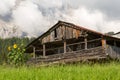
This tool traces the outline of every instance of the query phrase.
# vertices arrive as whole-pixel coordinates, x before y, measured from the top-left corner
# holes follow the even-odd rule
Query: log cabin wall
[[[90,52],[93,56],[95,52],[94,53],[93,49],[98,51],[97,52],[100,56],[103,53],[105,56],[107,52],[112,58],[119,58],[120,60],[120,39],[111,36],[105,35],[101,33],[91,30],[87,29],[83,27],[77,26],[76,25],[64,22],[58,22],[56,25],[51,28],[46,32],[42,35],[36,39],[27,46],[27,49],[28,53],[34,53],[36,54],[35,58],[39,56],[42,58],[50,57],[51,56],[58,55],[57,57],[58,59],[60,55],[64,57],[65,57],[64,55],[68,56],[70,53],[72,56],[72,57],[78,54],[82,55],[83,54],[88,55],[86,51],[92,51]],[[107,48],[107,45],[111,46]],[[33,48],[34,47],[36,48]]]
[[[38,50],[37,48],[36,52],[39,56],[40,53],[40,55],[44,54],[49,55],[60,53],[63,53],[75,51],[85,49],[89,48],[88,49],[96,47],[101,46],[101,41],[100,41],[101,36],[97,35],[94,33],[89,32],[85,30],[79,29],[74,28],[74,26],[60,25],[50,30],[49,33],[48,33],[45,35],[40,39],[38,39],[42,41],[40,41],[41,43],[41,47],[43,44],[47,47],[44,48],[44,51],[42,47],[41,49],[39,45]],[[66,43],[66,46],[64,46],[64,43]]]
[[[96,48],[94,47],[102,46],[101,41],[101,36],[97,34],[81,29],[77,29],[73,27],[75,26],[73,26],[61,25],[57,26],[47,32],[48,33],[44,35],[40,38],[39,39],[39,40],[34,43],[33,46],[37,47],[35,48],[36,50],[35,49],[36,56],[45,56],[43,57],[50,55],[61,53],[63,53],[77,51],[85,49]],[[64,43],[66,43],[66,46],[64,46]]]
[[[47,56],[55,54],[59,54],[64,53],[64,42],[61,41],[57,42],[53,42],[44,44],[46,45],[45,50],[44,52],[44,49],[41,49],[37,48],[36,52],[38,56],[43,56],[43,54],[47,54],[45,55]],[[65,41],[67,42],[66,45],[66,52],[68,53],[69,52],[73,52],[81,50],[85,50],[85,44],[84,39],[79,38],[77,39],[72,39]],[[97,39],[95,39],[87,41],[87,49],[90,49],[102,46],[101,42],[101,38]]]

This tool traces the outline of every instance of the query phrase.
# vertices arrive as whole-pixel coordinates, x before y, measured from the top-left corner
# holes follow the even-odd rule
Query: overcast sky
[[[120,0],[0,0],[0,20],[3,20],[9,23],[13,23],[19,26],[22,30],[32,34],[40,35],[40,33],[44,32],[51,27],[59,20],[70,22],[87,28],[95,30],[100,32],[105,33],[109,31],[113,31],[116,32],[120,31]]]

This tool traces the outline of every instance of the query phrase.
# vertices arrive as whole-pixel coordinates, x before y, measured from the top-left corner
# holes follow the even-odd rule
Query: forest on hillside
[[[7,61],[8,47],[14,45],[15,44],[19,44],[17,45],[21,44],[25,44],[23,45],[25,46],[31,42],[31,41],[35,39],[36,38],[30,38],[32,39],[26,38],[18,38],[14,37],[14,38],[0,39],[0,64],[2,64],[2,63]]]

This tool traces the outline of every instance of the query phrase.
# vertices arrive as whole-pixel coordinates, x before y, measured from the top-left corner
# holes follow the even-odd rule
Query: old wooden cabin
[[[68,62],[77,61],[93,59],[103,59],[108,57],[106,56],[109,56],[114,59],[120,59],[120,39],[118,38],[107,35],[91,30],[85,28],[80,26],[75,25],[71,23],[61,21],[57,21],[59,22],[57,23],[46,32],[30,43],[26,48],[26,52],[30,54],[33,54],[33,56],[32,60],[35,60],[35,62]]]

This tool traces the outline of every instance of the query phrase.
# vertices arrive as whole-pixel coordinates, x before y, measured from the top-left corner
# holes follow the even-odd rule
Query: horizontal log
[[[106,56],[104,52],[102,47],[99,47],[95,48],[86,50],[82,50],[74,52],[72,52],[65,54],[64,53],[51,55],[46,57],[47,58],[37,58],[36,62],[52,62],[57,61],[64,60],[68,59],[67,60],[71,59],[69,60],[74,60],[76,57],[76,60],[79,58],[83,59],[83,57],[86,58],[91,58],[89,57],[96,58],[105,58]],[[34,59],[33,60],[34,62]]]

